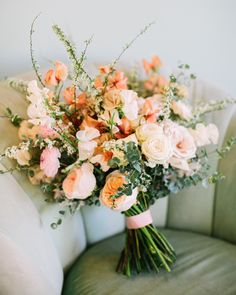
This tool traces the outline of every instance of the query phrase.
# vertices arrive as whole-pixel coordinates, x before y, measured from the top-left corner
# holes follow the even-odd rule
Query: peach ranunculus
[[[107,126],[102,122],[97,120],[88,115],[86,115],[80,126],[80,130],[84,130],[87,127],[91,127],[95,128],[99,130],[105,126]]]
[[[100,196],[100,202],[104,205],[114,210],[119,211],[124,211],[128,210],[131,206],[135,204],[137,200],[138,190],[138,188],[133,189],[133,190],[132,194],[128,196],[124,195],[121,196],[117,198],[113,198],[113,196],[117,194],[119,188],[120,188],[126,183],[125,176],[124,174],[121,174],[117,169],[107,176],[105,185],[101,191]]]
[[[58,81],[65,81],[68,75],[68,70],[66,65],[60,61],[56,61],[55,64],[55,76]]]
[[[172,109],[174,113],[175,114],[181,116],[179,117],[187,121],[191,119],[192,117],[192,113],[190,107],[181,101],[173,101],[172,104]]]
[[[50,148],[48,147],[44,149],[40,157],[40,169],[44,171],[45,175],[48,177],[55,177],[57,173],[60,166],[60,162],[59,159],[61,156],[61,154],[58,148],[54,147]]]
[[[146,72],[149,73],[152,71],[155,71],[160,68],[162,64],[160,59],[157,55],[153,55],[152,58],[151,62],[146,61],[148,60],[143,60],[143,65]]]
[[[141,115],[143,115],[148,123],[152,123],[156,122],[157,118],[161,111],[163,106],[163,100],[161,95],[156,94],[155,96],[149,97],[145,99],[143,104],[141,107]]]
[[[200,123],[198,123],[195,128],[196,129],[189,129],[189,130],[192,135],[197,146],[200,147],[206,145],[213,144],[217,144],[217,143],[219,139],[219,131],[216,125],[212,123],[206,126],[204,124]]]
[[[191,134],[188,130],[188,129],[183,126],[177,125],[178,124],[173,124],[172,137],[173,150],[173,154],[176,158],[185,159],[187,160],[195,157],[196,151],[196,146],[194,142],[193,136]]]
[[[31,123],[26,120],[23,120],[20,125],[20,126],[18,130],[18,136],[20,140],[31,139],[35,139],[37,134],[38,134],[39,130],[39,126],[35,126],[31,124]]]
[[[69,199],[85,199],[91,195],[96,186],[96,179],[93,173],[93,165],[89,163],[84,163],[78,168],[74,168],[67,176],[64,180],[62,186],[64,192],[66,197]]]

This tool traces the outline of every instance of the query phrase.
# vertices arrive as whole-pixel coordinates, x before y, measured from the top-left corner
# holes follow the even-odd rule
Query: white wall
[[[111,60],[119,53],[123,44],[130,40],[143,26],[153,20],[157,19],[156,25],[151,28],[144,36],[139,39],[123,58],[132,62],[155,53],[159,55],[169,67],[174,66],[179,60],[191,64],[193,70],[201,77],[236,95],[236,17],[236,1],[232,0],[125,0],[114,1],[110,0],[68,0],[64,1],[46,0],[0,0],[0,78],[9,75],[13,75],[31,68],[29,53],[29,30],[32,20],[39,12],[43,13],[37,25],[35,49],[41,63],[44,64],[53,59],[59,59],[66,60],[66,55],[61,45],[56,39],[50,27],[52,23],[59,23],[73,39],[80,49],[83,41],[90,36],[94,34],[94,40],[88,52],[89,56],[92,60]]]

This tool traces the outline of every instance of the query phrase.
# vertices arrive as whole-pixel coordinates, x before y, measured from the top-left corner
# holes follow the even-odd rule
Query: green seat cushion
[[[78,260],[69,272],[65,280],[63,291],[63,295],[121,295],[125,294],[132,295],[145,295],[149,294],[162,295],[227,295],[236,295],[236,246],[227,242],[202,235],[188,232],[173,230],[163,230],[163,232],[172,244],[176,250],[177,256],[177,261],[175,267],[171,273],[162,272],[158,274],[150,274],[138,275],[133,278],[126,278],[124,275],[115,273],[115,268],[121,251],[124,244],[124,233],[105,240],[89,248]]]

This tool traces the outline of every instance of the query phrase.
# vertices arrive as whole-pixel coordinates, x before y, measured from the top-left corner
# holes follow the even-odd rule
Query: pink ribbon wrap
[[[153,221],[150,210],[149,208],[148,210],[140,214],[134,216],[126,217],[126,225],[128,229],[138,229],[146,226],[152,223]]]

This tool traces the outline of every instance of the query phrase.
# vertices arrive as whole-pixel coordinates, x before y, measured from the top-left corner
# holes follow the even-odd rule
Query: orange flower
[[[56,61],[55,64],[55,74],[56,78],[58,81],[62,81],[66,80],[66,79],[68,75],[68,71],[67,66],[63,63],[59,61]]]
[[[131,121],[126,118],[127,117],[124,117],[121,119],[122,123],[123,124],[119,125],[120,130],[126,135],[126,136],[132,133],[132,126]]]
[[[127,89],[127,84],[128,80],[127,76],[126,78],[124,72],[118,71],[116,71],[114,75],[110,75],[108,78],[108,83],[109,81],[110,90],[111,88],[122,89]]]
[[[101,66],[100,65],[99,70],[101,74],[108,74],[111,70],[110,66],[106,65],[108,66]]]
[[[155,93],[162,93],[164,87],[167,86],[168,82],[165,77],[164,77],[160,75],[155,75],[157,74],[150,76],[149,80],[145,81],[144,85],[146,89],[154,92]]]
[[[97,76],[94,81],[94,87],[97,89],[101,89],[103,86],[103,82],[101,77],[99,76]]]
[[[53,69],[52,69],[48,70],[48,71],[45,76],[45,83],[49,86],[54,86],[58,85],[58,80],[56,79],[55,72]]]
[[[84,127],[91,127],[99,129],[97,130],[103,129],[101,128],[105,126],[103,122],[97,121],[99,120],[94,119],[88,115],[86,115],[80,126],[80,129],[83,130],[86,128]]]
[[[154,55],[153,57],[152,55],[152,59],[151,62],[146,61],[148,60],[143,60],[143,65],[146,72],[149,73],[152,71],[156,71],[157,69],[161,67],[162,64],[160,58],[158,56]]]
[[[76,90],[75,86],[71,86],[67,87],[65,90],[64,88],[63,95],[63,96],[67,103],[70,104],[74,103],[75,96],[76,94]]]

